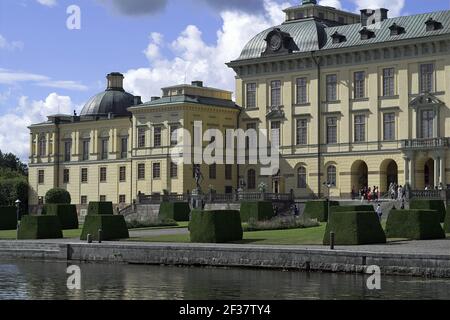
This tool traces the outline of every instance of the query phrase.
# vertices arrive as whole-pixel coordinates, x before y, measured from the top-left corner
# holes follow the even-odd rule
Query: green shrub
[[[379,218],[374,211],[352,211],[350,212],[331,212],[324,236],[323,243],[325,245],[330,245],[330,232],[335,232],[335,245],[356,245],[369,244],[386,243],[386,237],[379,220]]]
[[[191,211],[191,220],[189,224],[190,236],[191,242],[204,243],[223,243],[242,240],[243,236],[243,233],[239,211],[227,210],[206,211],[196,210]]]
[[[45,203],[48,204],[70,204],[71,202],[71,198],[70,194],[67,190],[60,188],[54,188],[47,191],[47,192],[45,196]]]
[[[17,228],[17,216],[16,207],[8,206],[0,206],[0,230],[13,230]]]
[[[410,209],[415,210],[433,210],[437,212],[440,220],[440,222],[444,222],[445,218],[446,211],[444,201],[440,200],[428,200],[416,199],[412,199],[410,203]]]
[[[445,238],[445,233],[441,226],[439,219],[439,215],[437,215],[435,211],[429,210],[392,210],[389,215],[386,226],[386,234],[388,238],[404,238],[416,240],[440,239]]]
[[[321,222],[327,222],[328,220],[328,202],[325,200],[321,200],[317,201],[308,201],[305,206],[304,212],[304,216],[310,219],[316,219]],[[339,202],[335,201],[330,201],[329,205],[331,210],[331,207],[339,206]]]
[[[332,213],[337,212],[350,212],[355,211],[362,212],[366,211],[373,212],[375,211],[373,205],[355,205],[353,206],[336,206],[331,208],[331,211]]]
[[[240,213],[242,222],[247,222],[251,219],[258,221],[271,220],[274,216],[274,211],[272,203],[268,201],[256,201],[254,202],[242,202],[240,206]]]
[[[186,202],[162,202],[160,206],[158,218],[162,220],[167,219],[171,219],[177,221],[189,221],[190,209],[190,205]]]
[[[112,202],[89,202],[88,209],[88,215],[112,215],[114,214],[113,210],[113,206]]]
[[[249,220],[248,224],[244,227],[244,231],[251,231],[274,230],[280,230],[295,229],[304,228],[317,227],[321,225],[316,219],[312,220],[303,216],[304,217],[295,217],[289,216],[291,217],[276,217],[270,220],[259,221],[252,219]]]
[[[63,230],[78,229],[79,225],[78,220],[77,210],[75,205],[65,204],[45,204],[42,213],[44,215],[50,215],[57,216],[60,220],[61,227]]]
[[[129,229],[147,228],[158,227],[174,227],[178,226],[177,222],[174,220],[169,219],[165,220],[150,221],[140,221],[136,220],[128,221],[126,222],[128,230]]]
[[[87,235],[90,234],[92,235],[92,239],[98,241],[98,231],[102,229],[102,240],[108,241],[109,240],[114,240],[125,239],[129,238],[129,234],[127,226],[124,217],[121,215],[100,215],[87,215],[84,224],[80,240],[87,240]]]
[[[59,220],[57,216],[37,216],[25,215],[21,220],[18,234],[18,238],[22,240],[47,239],[58,239],[63,238],[63,234]]]
[[[29,186],[27,182],[26,177],[6,178],[0,176],[0,206],[14,206],[16,200],[18,199],[21,201],[20,212],[20,216],[24,215],[28,213],[28,194]]]
[[[447,207],[447,208],[445,220],[444,225],[444,229],[446,233],[450,233],[450,206]]]

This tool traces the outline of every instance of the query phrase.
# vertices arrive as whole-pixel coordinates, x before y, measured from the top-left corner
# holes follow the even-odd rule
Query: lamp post
[[[330,189],[335,186],[335,184],[331,182],[324,182],[323,184],[327,189],[327,211],[329,216],[330,210],[329,212],[330,206]]]
[[[20,219],[20,208],[21,202],[18,198],[15,202],[16,208],[17,223],[16,228],[16,238],[18,241],[19,235]]]

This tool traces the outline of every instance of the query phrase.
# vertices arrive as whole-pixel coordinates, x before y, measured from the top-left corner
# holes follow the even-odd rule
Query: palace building
[[[293,193],[299,198],[323,196],[328,190],[334,197],[346,197],[363,186],[379,186],[384,193],[392,182],[402,185],[407,183],[414,189],[450,185],[450,11],[446,11],[392,18],[386,9],[362,10],[360,15],[318,5],[315,0],[304,0],[301,5],[285,9],[286,22],[261,32],[247,43],[239,58],[226,64],[236,72],[236,102],[232,101],[232,92],[205,87],[201,81],[162,89],[163,95],[145,103],[123,90],[121,73],[109,73],[107,90],[90,99],[79,115],[50,115],[47,122],[31,125],[29,177],[31,206],[41,204],[46,191],[56,186],[65,188],[71,193],[74,204],[85,204],[90,201],[111,201],[116,204],[130,204],[137,194],[186,193],[195,189],[192,164],[177,165],[171,161],[170,153],[175,143],[171,137],[173,130],[182,128],[192,132],[195,121],[202,121],[204,129],[215,128],[225,133],[226,129],[268,129],[272,143],[276,138],[280,145],[280,170],[272,176],[261,176],[259,165],[201,165],[204,189],[213,188],[219,193],[229,193],[239,187],[256,192],[260,183],[265,183],[273,193]]]

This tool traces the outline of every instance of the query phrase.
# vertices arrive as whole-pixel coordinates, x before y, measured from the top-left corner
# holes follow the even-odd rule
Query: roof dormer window
[[[406,32],[404,27],[402,27],[394,23],[393,25],[389,27],[391,36],[395,36],[400,35]]]
[[[347,39],[345,35],[341,34],[336,31],[336,32],[331,35],[332,39],[332,43],[334,44],[341,43],[347,41]]]
[[[443,28],[443,26],[441,22],[435,20],[431,17],[425,22],[426,26],[426,30],[429,31],[433,31],[438,30]]]
[[[365,27],[363,27],[363,29],[359,31],[359,32],[361,36],[361,40],[368,40],[375,37],[375,32],[372,31]]]

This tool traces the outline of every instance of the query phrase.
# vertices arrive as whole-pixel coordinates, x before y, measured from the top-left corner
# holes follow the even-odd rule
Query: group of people
[[[369,187],[364,187],[360,189],[358,193],[357,194],[354,188],[352,188],[352,200],[354,200],[359,196],[362,202],[366,200],[367,201],[376,201],[380,200],[381,195],[380,190],[378,186],[373,186],[373,188]]]
[[[406,188],[401,185],[397,185],[396,183],[391,183],[389,187],[389,193],[391,200],[395,200],[402,201],[406,196]]]

